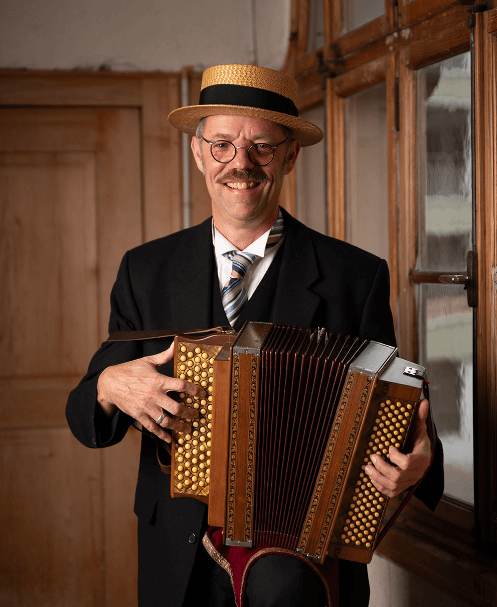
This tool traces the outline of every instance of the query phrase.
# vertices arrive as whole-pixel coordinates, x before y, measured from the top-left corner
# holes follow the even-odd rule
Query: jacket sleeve
[[[390,294],[388,265],[382,259],[374,279],[364,307],[360,325],[360,334],[390,345],[396,345],[393,321],[389,301]],[[432,423],[433,433],[434,457],[430,468],[414,494],[417,498],[421,499],[426,506],[434,510],[443,495],[444,485],[443,450],[441,442],[437,435],[436,427]]]
[[[107,367],[143,357],[141,342],[104,342],[91,360],[87,373],[76,388],[70,393],[66,407],[66,419],[73,434],[84,445],[91,448],[105,447],[118,443],[125,435],[129,426],[134,421],[120,410],[110,419],[103,414],[97,400],[97,385],[100,374]],[[141,329],[141,320],[134,296],[128,269],[128,253],[123,258],[111,295],[111,311],[108,332]]]

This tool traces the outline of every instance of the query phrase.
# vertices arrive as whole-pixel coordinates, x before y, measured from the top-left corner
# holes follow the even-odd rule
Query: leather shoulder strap
[[[177,335],[202,335],[220,333],[232,333],[235,331],[230,327],[217,327],[213,328],[200,330],[158,330],[136,331],[120,331],[110,333],[107,342],[144,340],[151,339],[155,339],[169,337],[173,337]]]

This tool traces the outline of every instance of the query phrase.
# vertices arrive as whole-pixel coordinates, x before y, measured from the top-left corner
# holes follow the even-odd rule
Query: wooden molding
[[[399,17],[399,25],[402,27],[407,27],[435,16],[447,9],[458,5],[456,0],[399,0],[399,5],[398,9]]]
[[[426,53],[426,46],[432,46],[441,59],[469,48],[469,30],[466,24],[468,14],[465,6],[461,6],[454,2],[441,1],[436,10],[428,10],[424,18],[407,25],[396,24],[393,14],[393,5],[386,0],[386,6],[390,7],[385,15],[345,35],[341,35],[343,19],[341,5],[342,0],[328,0],[323,6],[323,15],[330,15],[331,24],[325,24],[324,31],[323,59],[330,68],[345,73],[405,48],[411,48],[408,63],[414,68],[422,67],[423,57],[428,54],[433,56],[435,52]],[[292,56],[292,72],[287,61],[284,69],[295,77],[317,70],[319,66],[313,54],[299,53],[294,48]],[[445,53],[444,40],[448,38],[459,38],[458,50],[451,42],[449,54]],[[299,4],[299,0],[293,0],[292,10],[298,10],[293,6]],[[339,63],[333,62],[338,57]],[[409,6],[417,3],[412,1]],[[448,33],[455,28],[454,32]]]
[[[327,96],[326,119],[327,128],[326,137],[326,146],[329,151],[327,155],[327,181],[328,235],[346,241],[346,171],[345,156],[346,152],[345,141],[345,100],[334,92],[334,82],[330,78],[327,82]]]
[[[396,127],[398,107],[398,90],[397,75],[398,63],[396,53],[387,58],[386,75],[387,143],[388,191],[389,222],[388,224],[390,283],[390,301],[396,333],[399,334],[399,298],[400,294],[399,279],[399,259],[398,244],[399,206],[398,183],[398,132]]]
[[[174,232],[182,227],[181,194],[181,166],[178,154],[180,135],[167,121],[168,112],[180,106],[180,74],[165,73],[63,72],[0,70],[0,106],[119,107],[137,108],[141,111],[142,127],[143,197],[144,239],[148,240]]]
[[[402,356],[410,360],[418,360],[417,335],[417,321],[414,290],[409,281],[409,271],[416,266],[417,252],[417,164],[417,98],[416,73],[406,66],[405,53],[401,52],[399,70],[399,117],[401,126],[399,148],[399,179],[400,183],[399,202],[399,275],[400,303],[401,312],[400,323],[399,348]]]
[[[181,147],[181,133],[169,124],[167,118],[169,112],[181,105],[181,88],[179,76],[175,75],[164,80],[143,78],[142,82],[141,99],[143,151],[144,240],[150,240],[177,231],[183,227],[182,200],[182,172],[181,155],[177,152]]]
[[[367,89],[386,80],[387,68],[389,64],[389,56],[384,56],[370,62],[370,63],[362,65],[355,69],[344,73],[333,79],[333,88],[336,94],[342,97],[347,97]]]
[[[479,283],[479,302],[476,310],[477,328],[476,346],[477,366],[475,372],[477,399],[475,409],[475,482],[480,488],[476,496],[478,530],[482,541],[497,542],[497,314],[497,152],[495,138],[497,126],[497,90],[495,76],[497,65],[497,11],[477,15],[475,31],[475,98],[476,172],[475,181],[478,210],[476,218],[476,245],[479,261],[478,279]]]
[[[406,64],[413,69],[419,69],[430,64],[469,50],[470,40],[470,31],[465,23],[456,26],[450,30],[439,32],[427,38],[419,40],[406,48]]]

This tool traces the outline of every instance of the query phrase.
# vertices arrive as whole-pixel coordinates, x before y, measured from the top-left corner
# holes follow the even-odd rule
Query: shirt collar
[[[271,229],[271,227],[255,241],[248,246],[244,251],[251,253],[259,257],[264,257],[266,250],[266,245]],[[223,255],[224,253],[235,250],[240,251],[217,230],[213,230],[214,238],[214,246],[217,254]]]

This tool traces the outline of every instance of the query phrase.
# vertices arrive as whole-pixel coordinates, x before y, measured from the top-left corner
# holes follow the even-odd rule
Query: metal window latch
[[[441,275],[438,282],[443,283],[464,284],[466,287],[469,282],[469,277],[467,273],[465,274],[461,274]]]
[[[476,251],[472,250],[467,253],[467,271],[453,274],[442,272],[415,270],[411,271],[410,276],[411,282],[419,284],[421,283],[442,284],[464,285],[467,295],[468,306],[472,307],[476,307],[478,303],[478,257]]]
[[[463,285],[467,293],[468,306],[472,307],[476,307],[478,302],[477,281],[477,272],[478,268],[477,261],[477,251],[469,251],[467,255],[467,272],[463,274],[441,274],[439,277],[439,282],[445,284],[454,284]]]

